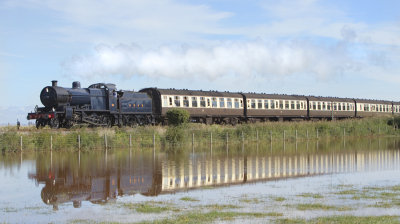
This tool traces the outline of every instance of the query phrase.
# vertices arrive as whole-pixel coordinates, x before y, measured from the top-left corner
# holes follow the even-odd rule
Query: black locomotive
[[[298,120],[331,120],[349,118],[356,118],[376,116],[388,116],[400,114],[400,102],[361,99],[326,97],[271,94],[245,93],[238,93],[211,91],[179,90],[171,89],[145,88],[138,92],[118,90],[114,84],[99,83],[91,85],[87,88],[81,88],[79,82],[73,82],[72,88],[65,88],[57,86],[57,81],[52,81],[52,86],[45,87],[39,96],[44,107],[36,108],[34,113],[29,113],[27,119],[36,119],[36,127],[48,125],[54,128],[64,127],[68,128],[76,124],[88,124],[92,126],[128,126],[166,123],[166,111],[175,108],[182,108],[189,111],[191,121],[209,124],[235,124],[244,122]]]
[[[130,91],[117,91],[114,84],[99,83],[90,85],[88,88],[81,88],[80,82],[73,82],[72,88],[66,88],[57,86],[57,81],[52,81],[52,86],[47,86],[41,91],[40,98],[44,107],[36,107],[34,113],[29,113],[27,119],[36,119],[36,127],[49,125],[53,128],[63,127],[68,128],[76,124],[86,123],[93,126],[131,125],[140,124],[149,124],[154,123],[152,112],[152,100],[147,94]]]

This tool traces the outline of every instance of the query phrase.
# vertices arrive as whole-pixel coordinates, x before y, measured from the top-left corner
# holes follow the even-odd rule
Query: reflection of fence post
[[[22,152],[23,148],[23,138],[24,137],[20,136],[20,149]]]
[[[51,134],[50,139],[50,149],[53,150],[53,137]]]

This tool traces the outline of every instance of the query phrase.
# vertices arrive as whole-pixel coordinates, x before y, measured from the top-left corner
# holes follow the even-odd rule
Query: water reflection
[[[42,153],[37,155],[36,162],[36,171],[28,176],[44,186],[40,194],[43,202],[57,208],[59,204],[70,202],[76,207],[80,207],[83,200],[95,203],[104,203],[115,200],[118,196],[140,194],[148,196],[155,196],[161,194],[210,186],[220,186],[307,176],[349,172],[373,171],[387,169],[400,169],[400,153],[399,149],[400,141],[396,139],[365,139],[352,142],[325,142],[313,142],[283,143],[272,150],[269,144],[242,145],[236,146],[224,146],[205,149],[194,149],[187,153],[170,154],[162,153],[125,151],[105,152],[101,151],[81,153],[64,152],[58,153]]]

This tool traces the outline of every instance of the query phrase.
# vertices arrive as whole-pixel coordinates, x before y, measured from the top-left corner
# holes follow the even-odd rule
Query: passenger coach
[[[238,93],[207,91],[181,90],[169,89],[148,88],[140,90],[140,92],[146,92],[153,100],[153,115],[163,122],[167,111],[173,108],[184,108],[189,112],[193,122],[199,122],[209,124],[215,123],[218,124],[235,124],[245,120],[243,112],[244,108],[243,95]]]

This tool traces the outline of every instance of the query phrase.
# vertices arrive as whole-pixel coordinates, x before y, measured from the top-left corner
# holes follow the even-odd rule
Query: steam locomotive
[[[36,107],[34,112],[28,114],[27,120],[35,119],[37,128],[48,125],[53,128],[69,128],[76,124],[87,124],[91,126],[99,126],[110,127],[115,125],[126,126],[163,124],[167,123],[166,112],[174,108],[183,108],[189,112],[191,121],[209,124],[234,124],[248,122],[267,121],[320,120],[332,120],[350,118],[358,118],[376,116],[389,116],[400,114],[400,102],[361,99],[326,97],[292,95],[226,92],[146,88],[137,92],[131,91],[117,90],[115,84],[97,83],[91,85],[87,88],[81,88],[80,83],[76,81],[72,83],[72,88],[59,87],[56,81],[52,81],[52,85],[44,87],[39,96],[44,107]]]

